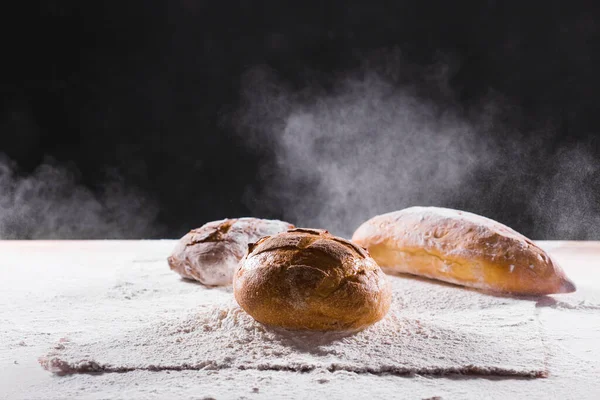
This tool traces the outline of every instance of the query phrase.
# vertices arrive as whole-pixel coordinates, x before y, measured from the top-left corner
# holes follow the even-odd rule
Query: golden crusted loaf
[[[538,295],[573,292],[576,288],[553,259],[543,250],[527,238],[501,223],[472,213],[437,207],[412,207],[406,209],[377,216],[362,224],[355,232],[352,239],[357,244],[366,248],[381,267],[387,272],[407,273],[480,289],[526,295]]]
[[[240,260],[244,257],[249,243],[253,243],[262,237],[285,231],[294,227],[293,225],[283,221],[252,218],[240,218],[236,219],[228,219],[210,222],[199,228],[193,230],[180,239],[172,253],[168,258],[170,268],[185,278],[196,280],[206,285],[211,286],[229,285],[232,281],[233,274]]]
[[[332,235],[323,230],[303,229],[293,229],[274,236],[263,238],[249,247],[247,256],[242,260],[234,276],[233,286],[235,298],[241,307],[259,322],[288,329],[329,331],[334,330],[360,330],[382,319],[388,311],[391,303],[391,287],[385,275],[367,252],[349,241]]]

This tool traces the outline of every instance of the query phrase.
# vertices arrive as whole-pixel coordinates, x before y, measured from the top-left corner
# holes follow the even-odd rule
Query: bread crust
[[[523,295],[542,295],[556,293],[566,293],[575,291],[575,286],[565,275],[563,270],[546,252],[523,235],[496,221],[469,212],[437,207],[411,207],[406,209],[377,216],[363,223],[355,232],[352,239],[355,243],[368,249],[372,256],[386,272],[408,273],[479,289]]]
[[[234,295],[239,305],[255,319],[264,324],[296,330],[340,331],[351,331],[363,329],[383,318],[389,310],[392,296],[391,287],[385,275],[367,251],[344,239],[334,236],[323,230],[303,229],[294,229],[274,236],[263,238],[249,248],[247,256],[241,261],[233,282]]]
[[[168,258],[168,263],[171,269],[187,279],[195,280],[207,286],[222,286],[231,284],[234,272],[240,260],[244,257],[249,243],[255,242],[262,237],[285,231],[295,226],[284,221],[252,218],[236,218],[209,222],[201,227],[193,230],[181,238],[172,253]]]

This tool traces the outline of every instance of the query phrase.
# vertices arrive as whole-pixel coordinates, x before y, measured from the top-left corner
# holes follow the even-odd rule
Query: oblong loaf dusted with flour
[[[240,306],[257,321],[266,324],[296,330],[341,331],[353,331],[362,329],[382,319],[388,311],[391,303],[391,287],[384,273],[366,251],[347,240],[334,236],[323,230],[303,229],[294,229],[277,235],[264,238],[249,247],[247,256],[242,260],[234,276],[233,287],[235,298]]]
[[[232,283],[233,274],[240,260],[244,257],[249,243],[253,243],[262,237],[286,231],[295,227],[284,221],[253,218],[236,218],[209,222],[199,228],[194,229],[180,239],[172,253],[168,258],[168,263],[171,269],[185,278],[195,280],[207,286],[217,286],[228,285]]]
[[[386,272],[407,273],[480,289],[524,295],[541,295],[557,293],[567,293],[575,291],[575,286],[566,276],[558,264],[543,250],[526,237],[499,222],[468,212],[436,207],[413,207],[377,216],[362,224],[355,232],[352,241],[368,249],[371,255]]]

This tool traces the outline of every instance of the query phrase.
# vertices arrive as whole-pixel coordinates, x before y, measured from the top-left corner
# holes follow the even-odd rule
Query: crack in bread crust
[[[215,227],[213,231],[200,238],[194,238],[193,240],[186,244],[186,246],[192,246],[199,243],[214,242],[222,241],[231,228],[235,223],[238,219],[228,219]],[[200,229],[196,229],[191,231],[191,233],[196,233]]]

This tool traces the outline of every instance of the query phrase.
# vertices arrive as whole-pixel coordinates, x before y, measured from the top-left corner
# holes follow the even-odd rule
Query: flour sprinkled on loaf
[[[517,294],[536,295],[573,292],[576,287],[565,275],[562,269],[547,253],[526,237],[512,229],[494,220],[468,212],[438,207],[411,207],[406,209],[377,216],[362,224],[353,235],[354,242],[368,249],[373,257],[385,271],[413,274],[456,284],[487,290]]]
[[[231,284],[234,270],[246,253],[249,244],[257,241],[262,237],[279,233],[295,227],[291,224],[277,220],[250,218],[237,218],[210,222],[199,228],[193,230],[181,238],[168,260],[170,268],[185,278],[195,280],[208,286],[221,286]]]

